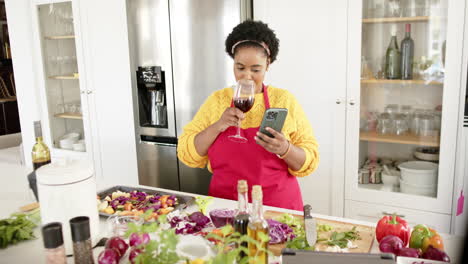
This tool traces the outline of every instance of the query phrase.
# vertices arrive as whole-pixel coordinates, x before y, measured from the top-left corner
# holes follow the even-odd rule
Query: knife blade
[[[311,211],[312,207],[308,204],[307,203],[304,207],[304,224],[306,236],[306,239],[309,245],[310,246],[314,246],[317,240],[317,234],[316,225],[317,227],[316,219],[311,216]]]

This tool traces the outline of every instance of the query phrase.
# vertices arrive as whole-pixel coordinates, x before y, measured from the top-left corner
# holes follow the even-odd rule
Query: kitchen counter
[[[0,203],[2,204],[0,212],[0,218],[6,218],[12,213],[17,212],[19,207],[31,203],[35,201],[33,194],[29,189],[26,177],[30,170],[28,168],[13,164],[8,164],[0,162],[0,179],[6,185],[4,189],[0,194]],[[0,250],[0,263],[45,263],[41,232],[40,228],[35,228],[35,232],[37,239],[20,243]],[[457,263],[463,244],[463,238],[460,236],[454,236],[446,234],[442,234],[447,252],[452,259],[452,263]],[[220,208],[234,208],[238,205],[236,201],[215,198],[213,203],[209,206],[208,210]],[[329,216],[317,214],[313,214],[314,217],[364,225],[375,226],[376,223],[372,223],[343,218]],[[303,214],[299,211],[289,210],[274,207],[264,206],[264,210],[272,210],[296,214]],[[107,236],[108,229],[106,225],[106,219],[101,217],[100,226],[100,230],[101,236]],[[371,253],[379,253],[378,244],[374,241]],[[94,250],[94,257],[96,258],[102,248],[98,248]],[[164,191],[168,190],[143,186],[146,188]],[[194,196],[193,194],[177,192],[175,193]],[[69,258],[67,263],[73,263],[73,258]]]

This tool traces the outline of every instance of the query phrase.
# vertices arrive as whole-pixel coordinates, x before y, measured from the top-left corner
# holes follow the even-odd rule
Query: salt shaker
[[[57,222],[53,222],[43,226],[42,229],[43,241],[45,249],[46,260],[46,264],[66,264],[66,257],[64,244],[63,240],[62,227],[61,223]]]
[[[90,230],[89,217],[85,216],[78,216],[70,220],[70,225],[72,237],[73,245],[73,252],[75,264],[94,264],[94,260],[93,256],[92,245],[90,235]]]

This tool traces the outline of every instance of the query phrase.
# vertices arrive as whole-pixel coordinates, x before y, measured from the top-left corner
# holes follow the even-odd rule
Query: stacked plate
[[[437,186],[438,164],[430,162],[422,161],[410,161],[401,164],[398,166],[401,171],[400,185],[400,189],[402,193],[406,193],[410,194],[430,196],[435,197],[437,193]]]

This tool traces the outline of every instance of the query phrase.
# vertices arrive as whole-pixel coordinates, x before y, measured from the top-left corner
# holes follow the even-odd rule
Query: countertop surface
[[[3,163],[0,160],[0,180],[5,185],[2,192],[0,192],[0,203],[2,204],[0,212],[0,219],[9,217],[11,213],[17,212],[21,206],[35,202],[34,196],[28,187],[27,178],[30,169],[18,165]],[[40,228],[35,228],[35,234],[37,239],[29,241],[21,242],[19,244],[10,246],[5,249],[0,249],[0,263],[45,263],[45,256]],[[460,236],[454,236],[446,234],[442,234],[447,252],[452,259],[452,263],[457,263],[458,257],[463,245],[463,238]],[[238,205],[236,201],[215,198],[213,203],[208,207],[208,211],[219,208],[234,208]],[[315,214],[311,214],[315,217],[362,225],[375,226],[376,223],[372,223],[337,217]],[[100,222],[100,236],[108,236],[108,229],[106,219],[101,217]],[[264,210],[272,210],[297,214],[303,214],[299,211],[289,210],[278,208],[264,206]],[[379,253],[378,244],[374,241],[371,253]],[[93,251],[95,259],[102,248],[97,248]],[[157,190],[165,190],[144,186],[141,187]],[[193,194],[178,192],[173,192],[176,193],[195,196]],[[73,263],[73,258],[68,258],[68,263]]]

